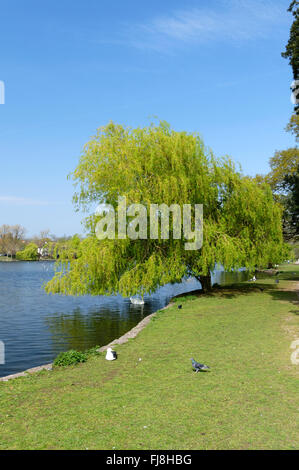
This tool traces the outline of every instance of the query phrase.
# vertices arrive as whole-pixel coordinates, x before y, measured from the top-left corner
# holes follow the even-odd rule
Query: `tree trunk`
[[[211,274],[206,276],[201,276],[200,279],[200,284],[201,282],[203,292],[207,292],[212,290]]]
[[[212,290],[212,286],[211,275],[210,272],[207,276],[203,276],[197,277],[197,279],[201,284],[203,292],[208,292]]]

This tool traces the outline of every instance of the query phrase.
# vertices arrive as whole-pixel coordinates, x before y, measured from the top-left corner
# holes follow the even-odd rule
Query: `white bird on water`
[[[108,348],[107,351],[106,356],[106,360],[113,361],[111,360],[115,360],[117,359],[117,355],[116,351],[114,351],[110,348]]]
[[[130,300],[132,304],[137,305],[142,305],[144,304],[144,300],[139,298],[130,297]]]

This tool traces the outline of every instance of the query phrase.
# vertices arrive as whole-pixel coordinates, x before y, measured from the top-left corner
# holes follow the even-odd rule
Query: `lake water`
[[[154,295],[145,297],[145,305],[141,307],[131,305],[130,300],[119,296],[108,297],[102,296],[94,297],[90,296],[74,297],[55,295],[47,295],[42,288],[43,283],[48,281],[54,274],[54,262],[40,262],[0,262],[0,339],[5,345],[5,364],[0,364],[0,377],[19,372],[32,367],[47,363],[52,362],[59,352],[71,349],[84,350],[97,345],[102,346],[121,336],[136,325],[143,318],[168,304],[170,299],[175,295],[200,288],[200,283],[192,279],[178,284],[163,286]],[[248,272],[226,273],[217,270],[213,276],[213,283],[227,284],[248,279]]]

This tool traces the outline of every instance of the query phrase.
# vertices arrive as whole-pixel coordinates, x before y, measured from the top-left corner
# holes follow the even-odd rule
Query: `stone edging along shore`
[[[142,320],[134,327],[122,336],[119,338],[114,340],[108,344],[99,348],[98,351],[101,352],[105,351],[107,348],[117,344],[122,344],[126,343],[130,339],[135,338],[138,334],[150,321],[152,317],[156,315],[157,311],[145,317],[143,320]],[[47,364],[28,369],[22,372],[5,376],[0,378],[0,382],[5,382],[15,378],[24,376],[28,376],[28,374],[32,374],[38,372],[42,370],[52,370],[53,364]],[[164,310],[174,304],[170,302],[168,305],[158,311]]]

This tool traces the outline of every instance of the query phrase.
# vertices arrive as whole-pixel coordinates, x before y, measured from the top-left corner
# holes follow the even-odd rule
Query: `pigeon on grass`
[[[191,359],[192,363],[192,367],[196,372],[196,373],[200,371],[206,371],[210,369],[210,367],[206,365],[199,363],[192,358]]]

